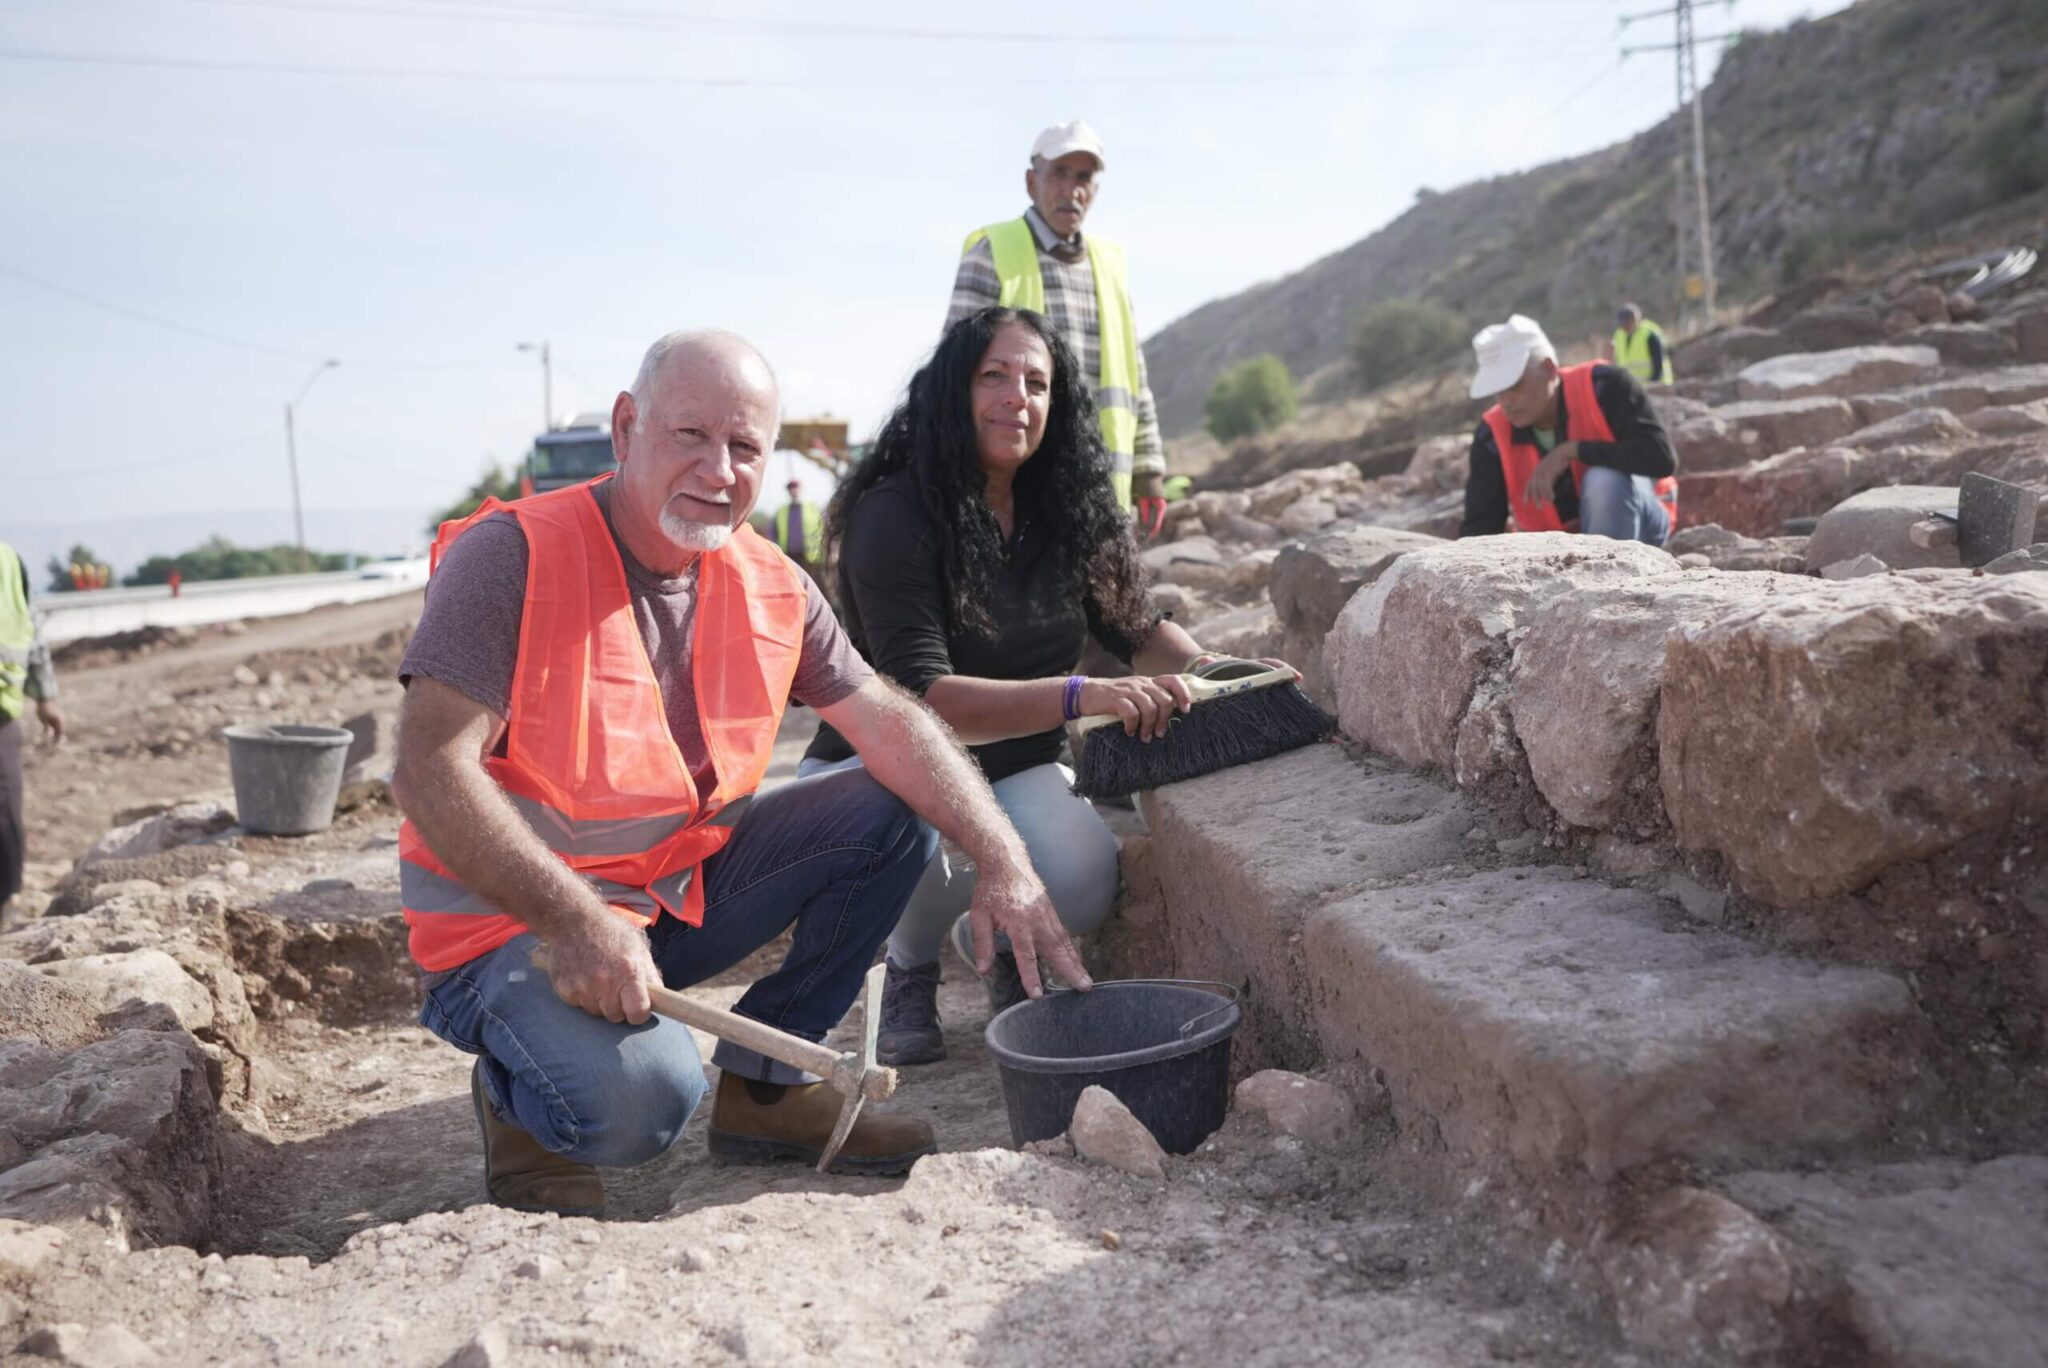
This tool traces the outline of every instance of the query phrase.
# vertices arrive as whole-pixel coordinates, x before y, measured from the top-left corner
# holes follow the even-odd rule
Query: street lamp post
[[[549,341],[544,340],[539,343],[517,343],[515,349],[525,352],[538,351],[543,373],[543,393],[544,399],[543,432],[552,431],[554,427],[551,385],[551,358]]]
[[[331,359],[321,363],[308,378],[296,397],[285,405],[285,424],[300,574],[309,571],[309,557],[303,523],[303,511],[296,454],[294,422],[294,410],[321,376],[328,370],[339,366],[340,361]]]

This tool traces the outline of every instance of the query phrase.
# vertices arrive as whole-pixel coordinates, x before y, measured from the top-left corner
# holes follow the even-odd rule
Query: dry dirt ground
[[[981,1047],[986,1014],[978,983],[950,963],[942,999],[951,1057],[908,1074],[893,1105],[930,1119],[944,1151],[901,1182],[820,1177],[805,1167],[724,1168],[708,1160],[700,1118],[663,1160],[607,1179],[611,1206],[603,1222],[504,1213],[483,1203],[465,1058],[414,1025],[403,965],[362,963],[363,944],[394,945],[396,813],[380,801],[345,814],[328,833],[295,841],[233,836],[208,854],[215,875],[241,881],[275,911],[364,918],[384,941],[358,941],[327,991],[273,1005],[223,1102],[228,1161],[206,1247],[119,1252],[80,1236],[40,1269],[18,1303],[0,1295],[0,1350],[72,1323],[70,1362],[1165,1363],[1638,1364],[1544,1272],[1498,1252],[1476,1214],[1422,1196],[1383,1138],[1332,1154],[1238,1115],[1195,1156],[1168,1160],[1165,1182],[1011,1148],[997,1075]],[[219,725],[257,719],[334,722],[399,696],[390,675],[419,602],[413,597],[208,633],[133,659],[82,658],[62,673],[73,736],[62,748],[37,749],[28,778],[37,884],[50,887],[119,814],[145,804],[227,792]],[[773,777],[792,773],[809,719],[793,714]],[[692,991],[720,1004],[736,998],[750,965]]]

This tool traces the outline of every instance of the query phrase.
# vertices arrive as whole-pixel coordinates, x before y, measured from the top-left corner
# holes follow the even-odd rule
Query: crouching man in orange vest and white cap
[[[492,1200],[524,1209],[595,1214],[604,1200],[596,1166],[636,1166],[673,1144],[707,1088],[689,1029],[650,1014],[649,986],[683,987],[725,971],[789,929],[789,954],[740,999],[735,1010],[816,1041],[840,1019],[937,847],[934,826],[965,848],[982,873],[971,917],[984,973],[999,931],[1009,936],[1028,990],[1037,995],[1041,958],[1070,985],[1090,984],[1022,844],[976,767],[936,717],[864,664],[802,571],[747,525],[778,428],[778,386],[760,354],[732,334],[694,333],[661,338],[612,412],[615,476],[482,510],[441,530],[424,613],[400,671],[407,685],[393,789],[402,811],[401,884],[413,955],[426,974],[422,1024],[477,1057],[472,1083]],[[727,1161],[818,1157],[840,1108],[829,1084],[724,1043],[708,1144]],[[858,749],[865,766],[795,781],[755,797],[790,698],[813,707]],[[899,1174],[935,1145],[922,1121],[865,1110],[837,1162],[846,1171]],[[549,974],[530,963],[539,945],[550,948]]]
[[[1473,341],[1479,364],[1469,392],[1474,399],[1493,399],[1473,436],[1461,538],[1507,531],[1572,531],[1662,546],[1676,524],[1678,495],[1675,450],[1642,385],[1625,369],[1602,361],[1560,368],[1552,345],[1536,322],[1518,314],[1478,332]]]

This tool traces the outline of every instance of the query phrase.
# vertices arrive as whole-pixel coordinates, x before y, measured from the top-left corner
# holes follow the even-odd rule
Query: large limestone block
[[[1866,306],[1851,305],[1815,308],[1796,316],[1785,325],[1783,331],[1804,351],[1813,352],[1854,347],[1881,341],[1884,336],[1883,323],[1876,311]]]
[[[100,1035],[96,1022],[104,1008],[99,996],[78,986],[59,982],[22,965],[0,961],[0,1038],[30,1039],[46,1046],[71,1047],[84,1044]]]
[[[59,1226],[96,1222],[96,1212],[109,1213],[116,1233],[138,1243],[196,1243],[207,1237],[221,1167],[216,1104],[208,1063],[195,1041],[182,1032],[128,1030],[68,1052],[19,1041],[0,1042],[0,1217]]]
[[[132,858],[156,854],[165,850],[206,840],[234,825],[234,813],[216,802],[201,799],[184,802],[103,833],[79,861],[82,866],[105,860]]]
[[[1860,1341],[1842,1362],[1942,1365],[1946,1368],[2009,1368],[2047,1364],[2042,1309],[2048,1306],[2048,1157],[2018,1154],[1977,1164],[1947,1161],[1889,1165],[1843,1172],[1739,1174],[1721,1183],[1732,1197],[1770,1222],[1794,1247],[1802,1247],[1829,1285],[1809,1290],[1814,1299],[1840,1308],[1847,1327]]]
[[[1742,399],[1781,400],[1813,395],[1849,396],[1865,392],[1890,389],[1928,378],[1940,366],[1940,354],[1930,346],[1857,346],[1828,351],[1790,354],[1760,361],[1744,369],[1737,378]]]
[[[1983,324],[1969,323],[1929,325],[1910,332],[1902,339],[1905,343],[1933,346],[1947,365],[1971,367],[1995,367],[2011,363],[2018,356],[2014,339]]]
[[[1720,375],[1770,357],[1803,350],[1805,346],[1774,329],[1736,326],[1678,343],[1674,353],[1675,366],[1686,376]]]
[[[1842,445],[1817,450],[1795,449],[1747,467],[1681,475],[1681,518],[1687,526],[1712,522],[1739,534],[1763,538],[1781,535],[1786,519],[1819,515],[1856,488],[1878,481],[1864,477],[1867,455]]]
[[[1958,442],[1971,436],[1971,430],[1951,412],[1942,408],[1921,408],[1905,411],[1858,430],[1847,437],[1847,445],[1864,451],[1911,443],[1930,445]]]
[[[1676,570],[1676,562],[1662,550],[1637,543],[1548,532],[1481,538],[1406,554],[1347,606],[1327,639],[1326,658],[1338,699],[1340,724],[1347,736],[1409,763],[1454,770],[1460,729],[1483,687],[1501,678],[1509,658],[1509,635],[1538,603],[1587,584],[1617,582]]]
[[[1140,553],[1140,560],[1155,580],[1201,589],[1225,588],[1229,583],[1231,557],[1209,536],[1196,536],[1152,546]]]
[[[1538,790],[1563,819],[1575,825],[1634,835],[1651,835],[1663,826],[1654,727],[1667,638],[1675,628],[1700,625],[1736,605],[1807,590],[1814,582],[1802,576],[1705,572],[1598,585],[1574,590],[1534,607],[1513,657],[1509,708]]]
[[[1712,1165],[1844,1150],[1880,1139],[1900,1114],[1918,1105],[1923,1023],[1904,982],[1879,971],[1828,965],[1768,952],[1737,936],[1700,932],[1654,895],[1583,880],[1561,871],[1528,867],[1366,892],[1312,914],[1303,936],[1316,1023],[1334,1062],[1349,1054],[1383,1072],[1397,1113],[1407,1125],[1431,1124],[1451,1148],[1486,1162],[1505,1157],[1527,1172],[1586,1172],[1601,1179],[1652,1161],[1673,1159]]]
[[[1807,545],[1808,563],[1819,568],[1867,554],[1875,556],[1891,568],[1958,568],[1960,563],[1956,547],[1918,547],[1912,542],[1909,529],[1938,513],[1955,516],[1959,490],[1951,486],[1899,485],[1867,490],[1842,501],[1822,515]]]
[[[111,1011],[129,1002],[160,1003],[168,1006],[186,1029],[195,1032],[214,1025],[214,1004],[211,994],[170,955],[161,949],[146,948],[131,951],[93,955],[56,961],[39,966],[43,974],[86,991],[99,1001],[102,1011]]]
[[[1727,469],[1756,461],[1796,447],[1817,447],[1842,437],[1858,427],[1858,414],[1847,400],[1818,394],[1800,399],[1748,401],[1723,406],[1680,425],[1672,435],[1685,472]]]
[[[1249,1031],[1280,1065],[1307,1066],[1316,1054],[1289,1005],[1300,986],[1298,929],[1310,909],[1373,883],[1455,863],[1480,816],[1467,798],[1423,776],[1378,761],[1356,762],[1335,745],[1319,745],[1143,794],[1141,800],[1171,917],[1176,973],[1253,984],[1246,1006]]]
[[[1190,630],[1205,651],[1226,655],[1255,659],[1278,655],[1282,648],[1280,624],[1270,604],[1259,602],[1207,618]]]
[[[1978,576],[1871,576],[1748,605],[1674,634],[1668,647],[1658,722],[1661,791],[1676,835],[1684,847],[1719,852],[1741,888],[1780,906],[1856,890],[1894,862],[1930,856],[2019,817],[2048,818],[2048,581],[2032,575]]]
[[[1443,539],[1395,528],[1353,524],[1334,527],[1303,542],[1282,546],[1272,567],[1269,591],[1275,611],[1286,628],[1320,636],[1328,631],[1343,608],[1363,585],[1373,582],[1399,557],[1413,550],[1444,546]]]

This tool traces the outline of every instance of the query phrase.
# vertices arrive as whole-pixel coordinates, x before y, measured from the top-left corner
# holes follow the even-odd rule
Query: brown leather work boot
[[[481,1060],[472,1069],[472,1096],[484,1142],[486,1191],[493,1204],[525,1212],[552,1212],[565,1216],[601,1217],[604,1207],[602,1179],[594,1167],[568,1160],[545,1149],[528,1133],[496,1116],[481,1085]]]
[[[828,1084],[786,1085],[757,1082],[728,1072],[721,1075],[714,1102],[708,1138],[709,1153],[723,1163],[766,1164],[785,1157],[815,1164],[829,1141],[845,1098]],[[918,1158],[937,1151],[932,1129],[922,1121],[884,1114],[865,1106],[832,1166],[832,1172],[879,1176],[904,1175]]]

